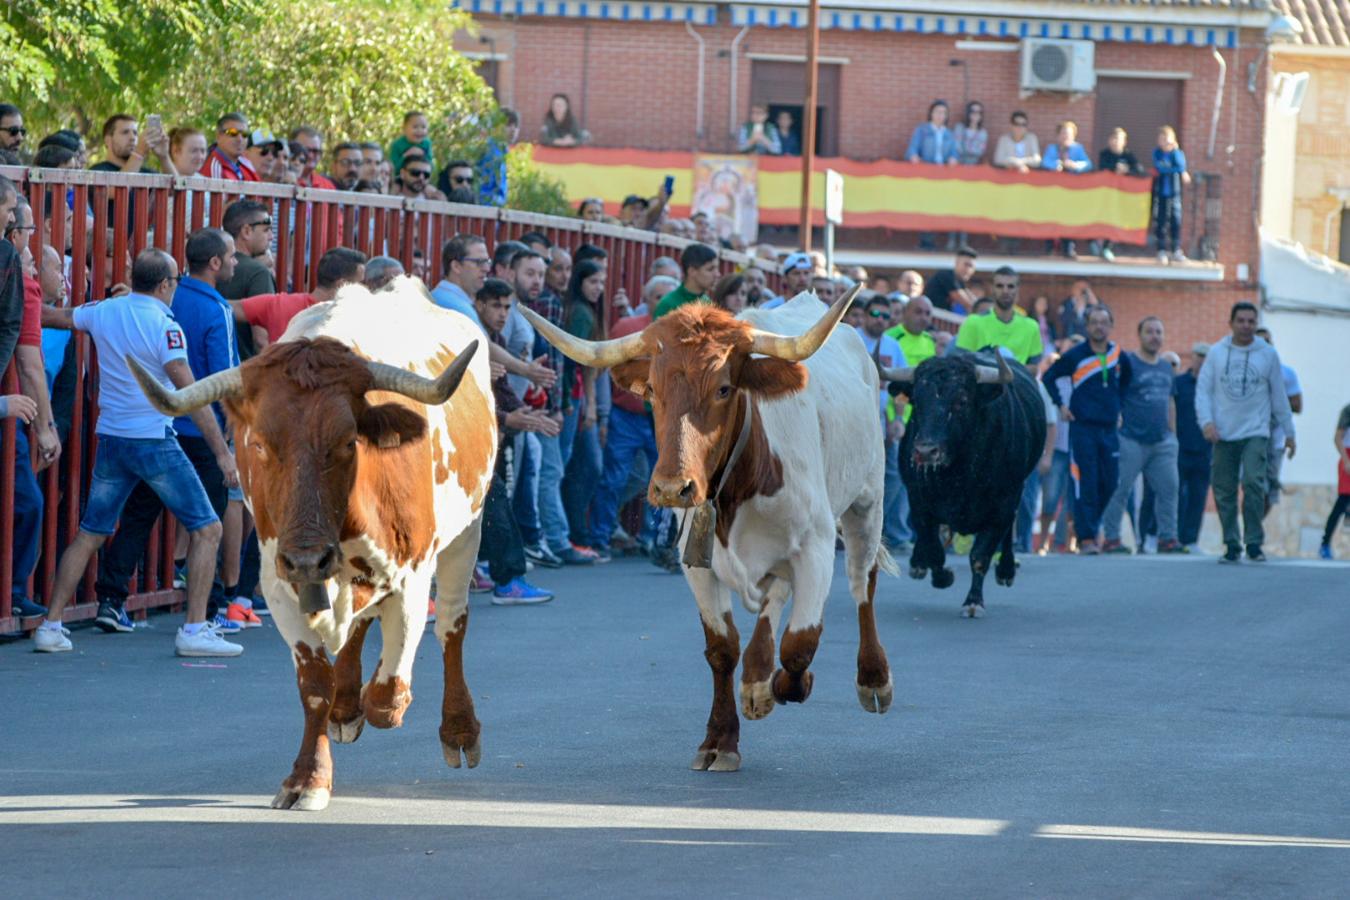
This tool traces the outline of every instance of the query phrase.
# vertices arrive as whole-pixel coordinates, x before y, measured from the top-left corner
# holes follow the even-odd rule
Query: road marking
[[[1325,848],[1332,849],[1350,849],[1350,840],[1329,838],[1223,833],[1101,826],[1063,825],[1045,825],[1033,832],[1035,837],[1069,839],[1134,842],[1152,842],[1230,846]]]

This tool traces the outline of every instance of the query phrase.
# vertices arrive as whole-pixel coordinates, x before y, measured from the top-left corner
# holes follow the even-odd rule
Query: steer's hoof
[[[889,674],[886,683],[879,687],[870,687],[860,684],[856,685],[857,693],[859,701],[864,710],[871,713],[883,714],[887,712],[893,701],[893,683]]]
[[[981,603],[972,603],[963,605],[961,615],[964,617],[974,619],[983,617],[985,613],[985,606]]]
[[[1014,583],[1015,573],[1006,576],[1000,575],[996,572],[996,583],[1001,586],[1011,587]]]
[[[354,720],[343,723],[335,722],[330,718],[327,728],[327,733],[330,740],[335,743],[354,743],[362,733],[365,723],[365,715],[360,713]]]
[[[765,718],[773,709],[775,705],[770,679],[758,682],[742,682],[740,688],[740,696],[742,713],[746,719],[755,720]]]
[[[735,751],[719,751],[714,750],[700,750],[693,759],[690,768],[696,771],[725,772],[734,772],[739,770],[741,762],[740,754]]]
[[[792,702],[797,703],[803,703],[809,698],[812,689],[814,677],[810,671],[803,672],[795,678],[785,670],[780,668],[775,673],[772,680],[772,693],[775,700],[780,703]]]
[[[942,568],[940,569],[934,569],[932,573],[932,586],[939,589],[944,589],[949,587],[954,583],[955,577],[953,571],[948,568]]]
[[[912,565],[909,569],[909,574],[912,579],[921,580],[928,576],[928,568]]]
[[[463,749],[463,760],[470,769],[475,768],[481,760],[481,740],[476,738],[472,745]],[[449,766],[457,769],[461,767],[461,748],[442,742],[444,756]]]
[[[273,809],[303,811],[320,811],[328,807],[331,797],[331,790],[324,788],[308,788],[300,790],[294,790],[283,786],[273,800],[271,805]]]

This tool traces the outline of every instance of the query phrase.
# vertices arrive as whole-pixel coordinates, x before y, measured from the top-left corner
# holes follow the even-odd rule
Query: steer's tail
[[[901,573],[899,566],[887,548],[883,545],[879,545],[875,561],[876,566],[883,572],[888,575],[894,577],[898,577]]]

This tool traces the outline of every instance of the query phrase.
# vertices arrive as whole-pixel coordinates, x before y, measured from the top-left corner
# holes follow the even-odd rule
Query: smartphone
[[[673,175],[666,175],[663,184],[663,193],[667,196],[672,196],[674,183],[675,180]]]
[[[145,125],[146,134],[163,134],[162,118],[160,114],[150,114],[146,116]]]

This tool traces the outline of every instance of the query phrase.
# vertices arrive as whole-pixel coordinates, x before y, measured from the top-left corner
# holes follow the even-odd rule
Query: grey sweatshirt
[[[1245,347],[1233,346],[1231,334],[1213,345],[1200,371],[1195,400],[1197,419],[1201,428],[1210,423],[1216,424],[1221,440],[1231,441],[1270,436],[1272,417],[1281,425],[1286,436],[1294,437],[1295,429],[1278,355],[1274,347],[1259,337]]]

